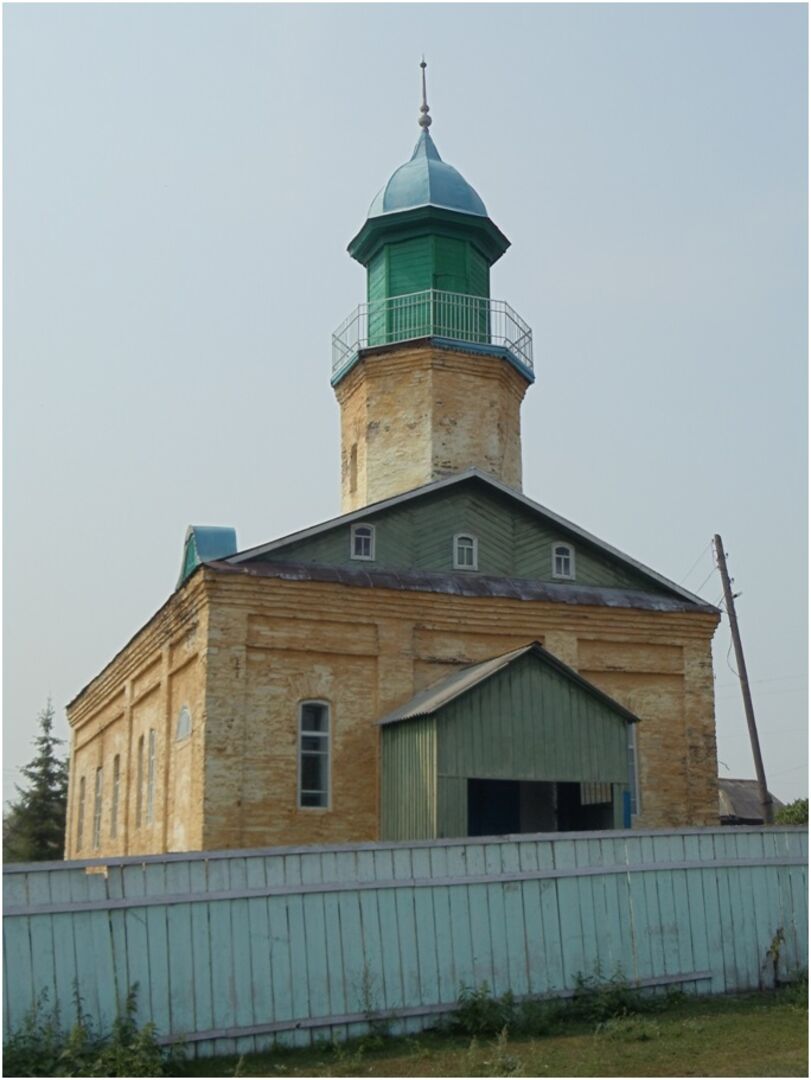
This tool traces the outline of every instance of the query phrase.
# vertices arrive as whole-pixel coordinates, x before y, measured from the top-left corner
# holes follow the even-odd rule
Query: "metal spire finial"
[[[433,121],[429,113],[429,107],[427,102],[426,79],[425,70],[427,66],[424,55],[420,64],[422,71],[422,104],[420,107],[420,115],[418,121],[419,126],[427,131]]]

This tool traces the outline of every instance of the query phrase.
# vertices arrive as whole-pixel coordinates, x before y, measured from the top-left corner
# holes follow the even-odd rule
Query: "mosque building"
[[[531,330],[507,303],[490,297],[490,271],[510,246],[477,193],[440,155],[431,136],[423,70],[423,100],[416,149],[378,193],[348,252],[367,269],[367,298],[333,336],[332,382],[341,412],[341,516],[241,551],[232,528],[189,527],[178,587],[151,619],[67,707],[72,734],[66,856],[70,858],[196,850],[456,837],[526,832],[718,824],[718,797],[711,645],[719,610],[523,494],[520,409],[534,378]]]

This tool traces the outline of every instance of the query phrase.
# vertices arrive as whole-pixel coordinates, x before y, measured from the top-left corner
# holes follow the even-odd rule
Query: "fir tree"
[[[36,748],[36,755],[21,771],[27,782],[24,787],[15,784],[19,797],[5,810],[3,822],[3,861],[8,862],[23,862],[61,859],[63,857],[67,801],[68,769],[67,761],[57,755],[57,748],[64,742],[53,735],[54,712],[50,699],[38,718],[40,732],[33,741]]]

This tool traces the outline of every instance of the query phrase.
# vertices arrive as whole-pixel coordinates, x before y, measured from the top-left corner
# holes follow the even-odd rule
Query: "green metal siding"
[[[436,785],[437,791],[436,839],[441,839],[467,836],[468,830],[467,778],[438,776]]]
[[[614,826],[622,826],[622,792],[627,782],[627,722],[586,691],[528,655],[437,712],[437,838],[467,835],[467,780],[471,778],[558,782],[598,781],[613,783]]]
[[[600,782],[613,784],[614,827],[622,826],[622,792],[627,783],[627,723],[611,706],[529,654],[441,708],[434,715],[382,726],[381,838],[391,840],[457,837],[467,835],[467,780],[473,778],[557,782]]]
[[[599,781],[625,784],[627,780],[627,721],[586,690],[528,655],[516,661],[477,687],[453,701],[438,712],[437,768],[439,776],[546,781]]]
[[[381,813],[381,840],[433,839],[436,834],[436,727],[434,718],[422,718],[407,725],[391,725],[383,729],[382,746]]]
[[[453,570],[453,538],[456,533],[469,532],[478,537],[478,571],[485,574],[552,581],[552,544],[565,539],[575,547],[576,584],[640,589],[654,593],[667,593],[666,589],[620,562],[585,544],[581,539],[567,537],[561,529],[505,498],[466,485],[449,492],[440,492],[415,502],[368,515],[365,520],[376,526],[375,560],[371,563],[359,563],[350,559],[350,525],[341,525],[321,534],[289,544],[264,554],[261,559],[317,563],[321,565],[446,572]]]

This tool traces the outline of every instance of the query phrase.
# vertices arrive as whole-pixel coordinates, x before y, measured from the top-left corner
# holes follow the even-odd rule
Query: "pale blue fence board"
[[[538,995],[572,992],[579,976],[618,974],[660,992],[667,983],[706,993],[772,985],[771,943],[782,930],[778,977],[807,967],[807,834],[801,829],[741,829],[572,834],[247,852],[221,852],[4,868],[5,1031],[14,1030],[44,990],[68,1024],[73,1020],[73,985],[77,982],[83,1008],[100,1027],[108,1026],[128,987],[139,982],[138,1017],[168,1036],[185,1036],[200,1054],[244,1052],[280,1042],[300,1046],[316,1036],[337,1037],[361,1033],[377,1017],[397,1031],[416,1031],[452,1008],[461,986],[487,982],[493,992]]]

